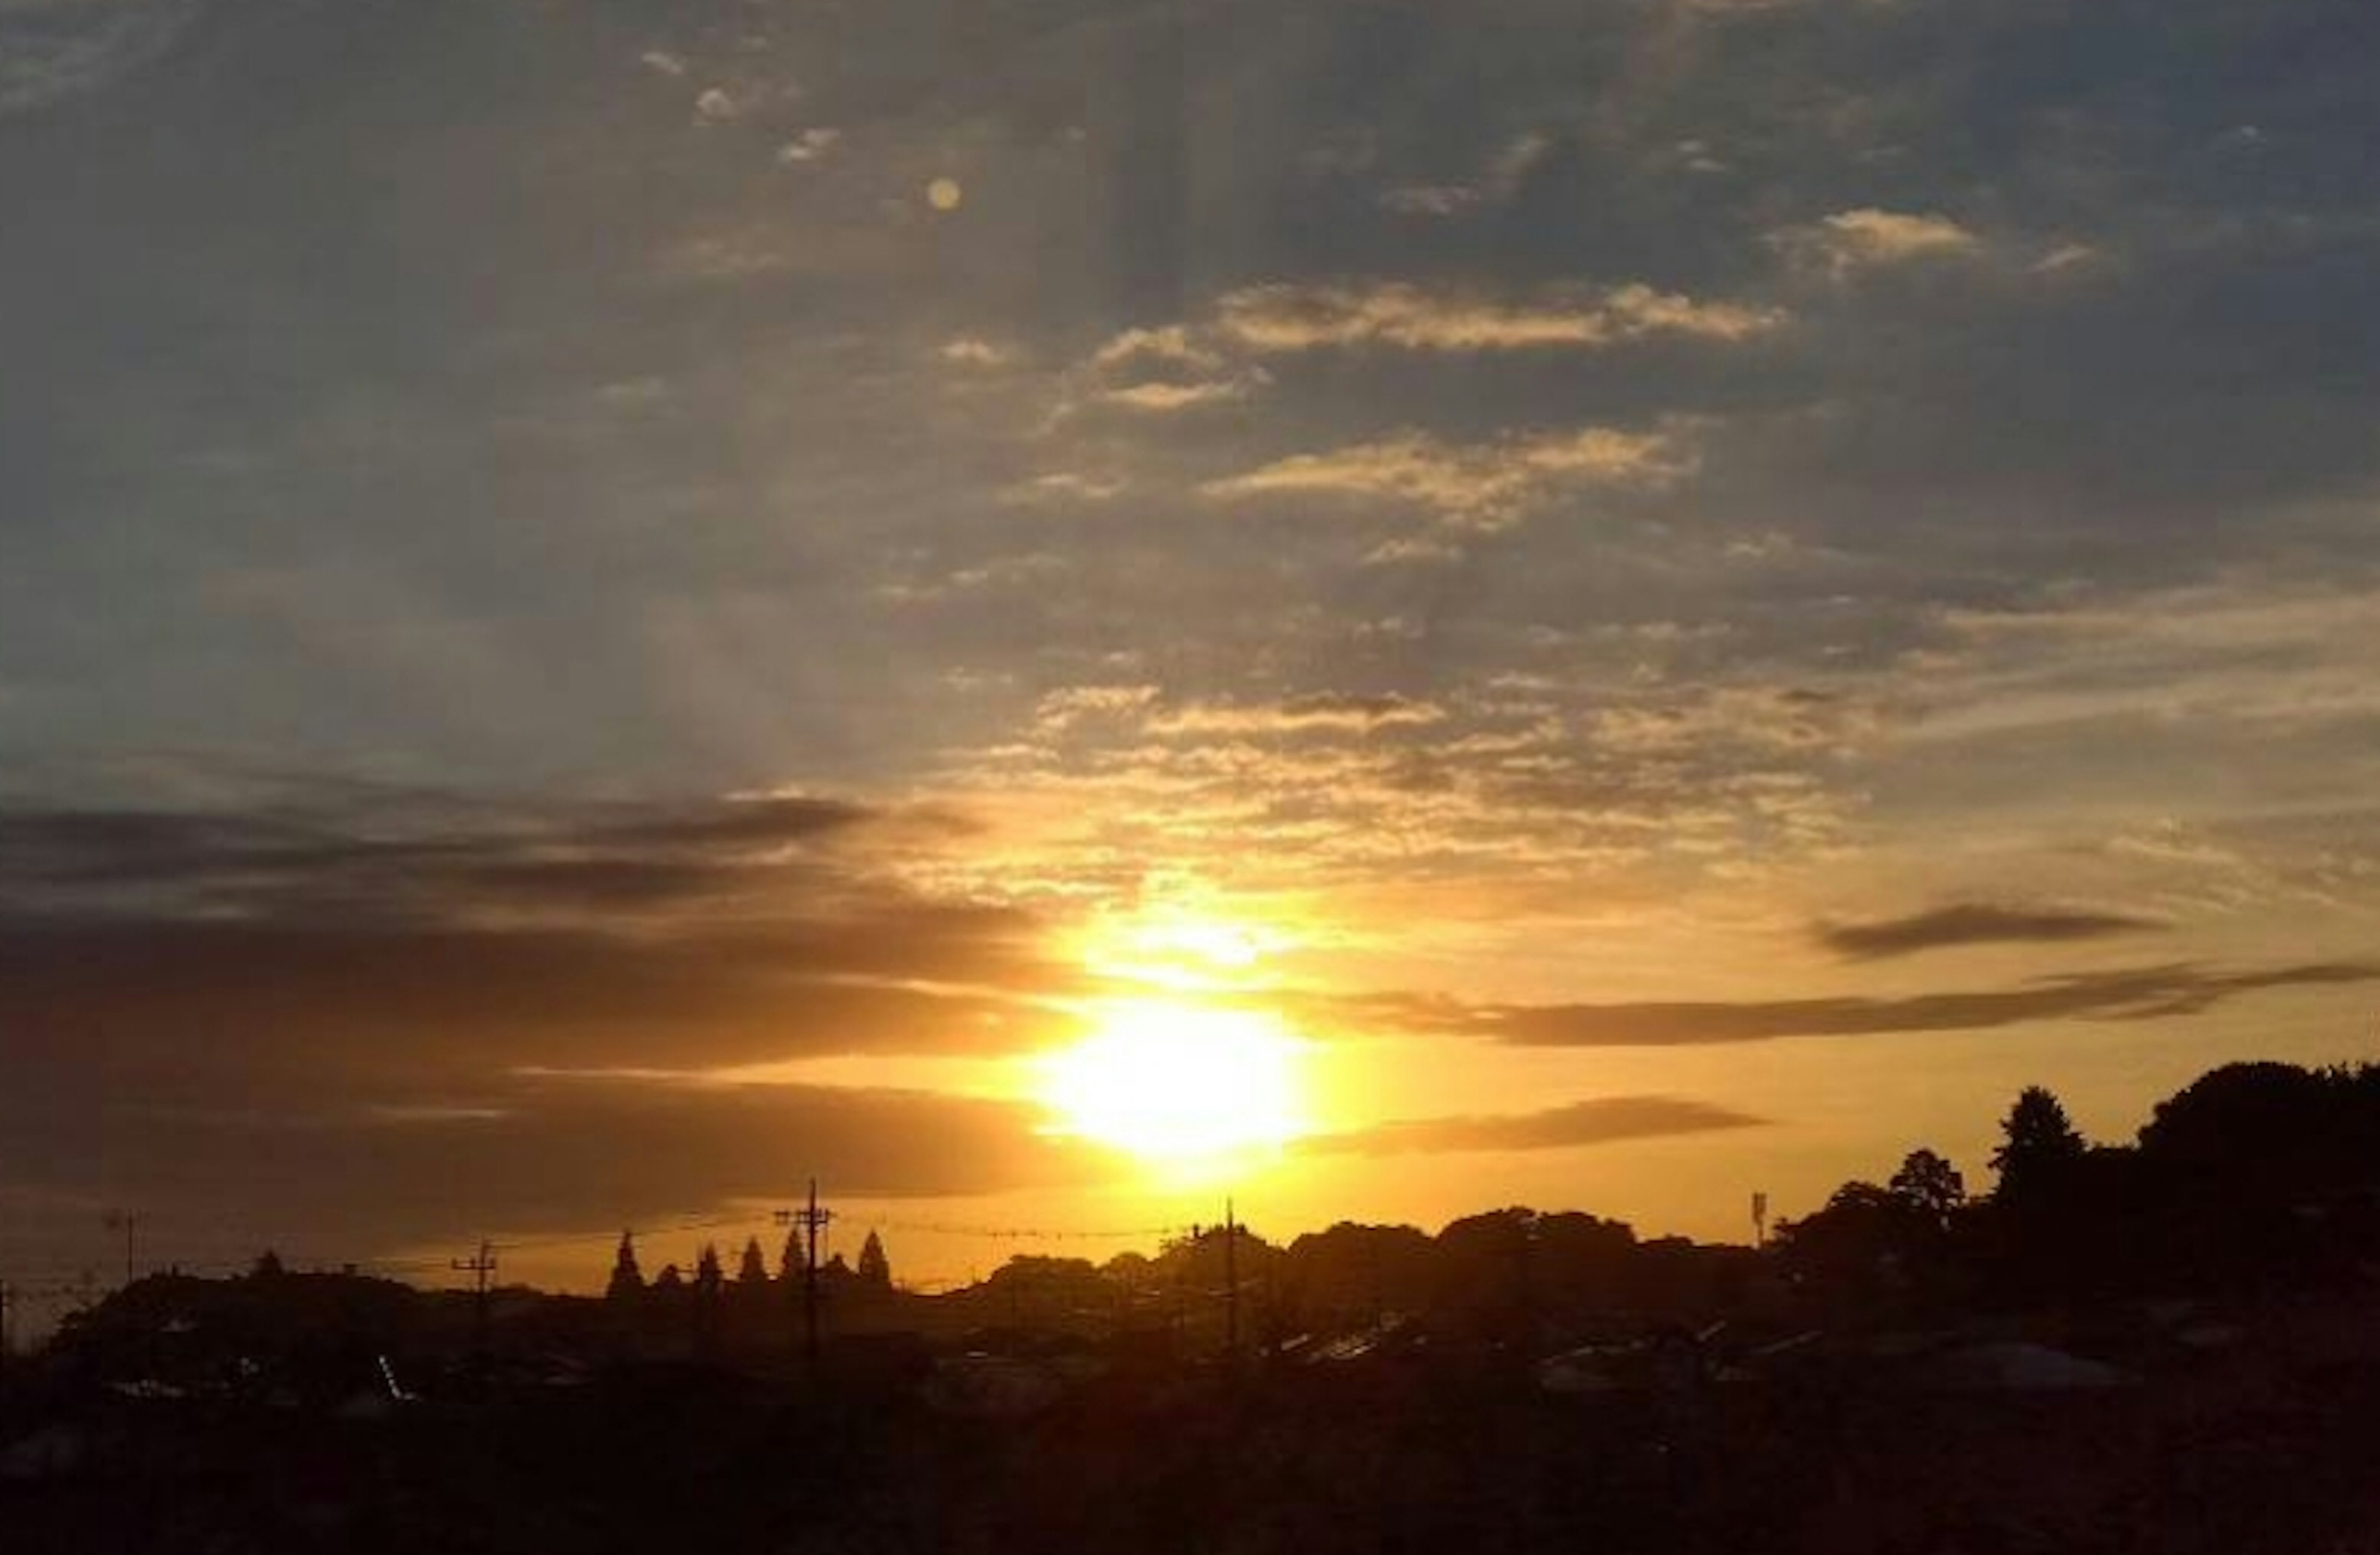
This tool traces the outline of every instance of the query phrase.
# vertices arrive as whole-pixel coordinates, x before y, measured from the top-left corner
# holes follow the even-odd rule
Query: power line
[[[1130,1240],[1180,1235],[1193,1228],[1186,1225],[1167,1225],[1123,1229],[1058,1229],[1029,1227],[975,1225],[895,1221],[872,1221],[879,1229],[916,1233],[975,1237],[979,1239],[1058,1242]]]

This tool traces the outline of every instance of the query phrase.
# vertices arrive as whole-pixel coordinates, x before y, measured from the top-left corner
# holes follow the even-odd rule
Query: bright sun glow
[[[1258,1013],[1152,1001],[1132,1001],[1111,1005],[1092,1036],[1042,1060],[1038,1093],[1065,1133],[1130,1152],[1151,1162],[1180,1166],[1272,1149],[1309,1130],[1304,1068],[1305,1045],[1273,1019]]]

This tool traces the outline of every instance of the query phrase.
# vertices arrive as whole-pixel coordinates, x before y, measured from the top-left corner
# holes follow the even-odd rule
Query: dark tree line
[[[649,1341],[690,1340],[698,1351],[777,1346],[788,1342],[808,1277],[806,1253],[798,1233],[788,1235],[773,1279],[758,1237],[747,1238],[731,1277],[715,1244],[699,1247],[690,1277],[674,1262],[665,1263],[648,1282],[630,1231],[622,1234],[604,1292],[604,1305],[615,1330]],[[860,1310],[888,1303],[895,1294],[890,1263],[879,1235],[871,1229],[861,1246],[856,1268],[838,1254],[822,1260],[815,1275],[820,1301],[843,1311]]]
[[[1342,1222],[1279,1245],[1244,1228],[1202,1227],[1144,1256],[1013,1258],[980,1284],[934,1298],[896,1291],[883,1245],[871,1233],[852,1264],[832,1257],[816,1273],[828,1333],[866,1336],[915,1329],[952,1337],[999,1328],[1053,1335],[1170,1334],[1179,1353],[1211,1354],[1232,1333],[1251,1352],[1334,1342],[1332,1336],[1401,1334],[1443,1351],[1536,1352],[1608,1330],[1697,1329],[1716,1318],[1774,1314],[1822,1328],[2170,1296],[2257,1296],[2380,1277],[2380,1064],[2315,1069],[2254,1062],[2219,1067],[2160,1103],[2130,1143],[2088,1141],[2048,1089],[2026,1088],[2007,1110],[1981,1185],[1932,1148],[1912,1148],[1883,1182],[1847,1182],[1811,1215],[1781,1223],[1767,1249],[1643,1238],[1619,1220],[1514,1207],[1460,1218],[1433,1234],[1413,1226]],[[152,1277],[68,1319],[58,1335],[65,1349],[146,1357],[152,1334],[198,1324],[225,1355],[293,1346],[375,1354],[465,1343],[476,1326],[468,1294],[427,1295],[382,1280],[291,1273],[269,1252],[244,1281]],[[513,1346],[618,1355],[764,1355],[801,1342],[807,1279],[802,1245],[789,1238],[773,1277],[757,1238],[730,1264],[714,1246],[647,1278],[633,1236],[622,1236],[602,1301],[552,1301],[514,1286],[493,1292],[497,1331]]]
[[[1817,1212],[1779,1227],[1778,1253],[1791,1280],[1820,1304],[1856,1315],[1920,1314],[1956,1306],[2017,1306],[2168,1295],[2246,1295],[2348,1279],[2380,1257],[2380,1063],[2310,1070],[2278,1063],[2239,1063],[2216,1069],[2161,1103],[2129,1145],[2086,1141],[2050,1090],[2027,1087],[2003,1117],[1989,1194],[1970,1199],[1959,1172],[1931,1149],[1912,1150],[1887,1184],[1847,1183]]]

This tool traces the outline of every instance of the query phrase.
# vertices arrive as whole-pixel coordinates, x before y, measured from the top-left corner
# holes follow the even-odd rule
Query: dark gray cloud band
[[[1938,949],[2004,943],[2073,943],[2168,928],[2155,919],[2112,913],[2012,907],[1985,903],[1961,903],[1906,917],[1841,923],[1822,922],[1815,931],[1819,943],[1847,960],[1863,961],[1899,957]]]
[[[1094,1149],[1037,1133],[1035,1114],[1024,1106],[919,1092],[789,1086],[713,1087],[625,1079],[516,1079],[402,1108],[247,1110],[159,1099],[73,1099],[16,1092],[0,1104],[0,1183],[72,1220],[79,1204],[138,1204],[157,1235],[187,1245],[214,1230],[251,1253],[261,1239],[362,1257],[426,1239],[634,1224],[739,1199],[787,1199],[812,1175],[825,1179],[834,1194],[887,1197],[965,1195],[1081,1184],[1112,1173],[1114,1163]]]
[[[1299,1149],[1316,1153],[1379,1156],[1558,1150],[1620,1142],[1762,1126],[1767,1120],[1708,1103],[1660,1096],[1598,1098],[1528,1113],[1453,1116],[1393,1122],[1360,1130],[1315,1136],[1300,1143]]]
[[[1331,1028],[1471,1037],[1524,1048],[1683,1047],[1808,1038],[1982,1031],[2047,1020],[2143,1021],[2194,1016],[2233,1000],[2267,990],[2356,985],[2380,981],[2380,966],[2343,963],[2231,970],[2178,963],[2036,979],[2007,989],[1946,991],[1899,997],[1837,997],[1755,1002],[1652,1002],[1600,1004],[1491,1005],[1434,996],[1391,994],[1312,1002],[1313,1018]]]
[[[956,821],[797,797],[741,803],[551,807],[543,811],[334,803],[243,810],[19,808],[0,814],[0,1013],[19,1064],[46,1063],[136,1086],[162,1075],[182,1087],[414,1086],[478,1078],[516,1067],[704,1069],[829,1053],[1006,1051],[1063,1034],[1068,1021],[1034,1002],[1075,980],[1041,953],[1044,925],[1013,908],[927,899],[889,881],[884,850],[947,841]]]

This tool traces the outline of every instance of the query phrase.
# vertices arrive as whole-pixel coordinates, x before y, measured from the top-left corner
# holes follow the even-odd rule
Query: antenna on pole
[[[474,1275],[474,1353],[484,1358],[488,1351],[490,1278],[498,1266],[496,1251],[492,1243],[482,1239],[471,1258],[451,1260],[451,1269]]]
[[[809,1180],[806,1208],[798,1210],[778,1210],[773,1218],[777,1224],[798,1224],[805,1236],[803,1285],[804,1348],[807,1365],[815,1372],[819,1357],[819,1305],[820,1301],[818,1242],[820,1230],[834,1219],[833,1211],[820,1209],[818,1202],[818,1185],[815,1177]]]
[[[111,1231],[121,1231],[125,1240],[124,1284],[128,1286],[134,1282],[136,1276],[135,1239],[138,1225],[142,1217],[134,1210],[111,1210],[103,1218],[103,1224]]]
[[[1765,1191],[1754,1191],[1751,1199],[1751,1213],[1755,1233],[1755,1248],[1761,1249],[1766,1247],[1769,1206],[1768,1194]]]
[[[1239,1295],[1236,1247],[1239,1231],[1233,1200],[1227,1197],[1226,1207],[1224,1252],[1226,1299],[1226,1352],[1229,1362],[1236,1367],[1240,1349]]]

